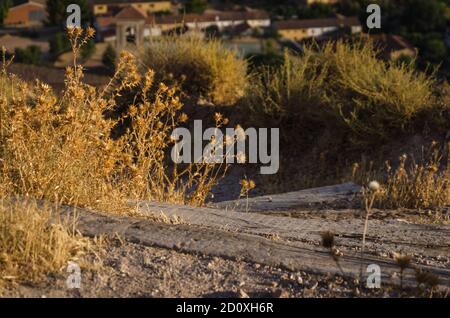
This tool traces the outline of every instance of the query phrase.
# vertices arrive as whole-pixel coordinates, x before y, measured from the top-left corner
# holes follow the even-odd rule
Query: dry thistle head
[[[321,235],[322,242],[322,246],[329,249],[333,248],[334,244],[334,234],[329,231],[327,231]]]
[[[14,55],[12,55],[10,59],[7,59],[7,51],[6,47],[2,46],[2,72],[5,76],[6,74],[7,68],[12,64],[14,57]]]
[[[240,163],[245,163],[247,158],[244,152],[240,151],[239,151],[236,156],[237,162]]]
[[[222,121],[223,117],[223,115],[221,113],[217,112],[214,115],[214,120],[215,118],[216,125]]]
[[[229,123],[229,119],[223,116],[221,113],[217,112],[214,114],[214,118],[216,127],[220,127]]]
[[[179,122],[182,123],[187,122],[188,118],[189,118],[187,114],[185,113],[181,113],[178,119]]]
[[[253,180],[243,179],[240,181],[241,187],[240,195],[242,196],[247,195],[249,191],[255,188],[256,186],[255,182]]]
[[[430,164],[427,168],[428,172],[432,174],[436,173],[439,170],[436,164]]]
[[[238,123],[238,126],[237,124],[235,128],[236,134],[236,140],[238,141],[242,141],[246,140],[246,135],[244,130]]]
[[[358,171],[360,167],[360,165],[359,164],[355,162],[354,164],[353,162],[352,169],[352,177],[355,178]]]
[[[91,27],[88,27],[86,31],[86,37],[89,38],[93,38],[95,34],[95,29]]]
[[[408,255],[400,253],[394,253],[394,258],[398,266],[403,270],[409,267],[411,264],[412,257]]]
[[[154,80],[154,78],[155,74],[153,70],[148,70],[145,74],[144,80],[144,84],[143,91],[145,95],[148,91],[149,91],[153,84]]]
[[[380,185],[377,181],[373,180],[375,181],[370,181],[368,185],[368,189],[372,192],[374,193],[379,191],[380,189]]]

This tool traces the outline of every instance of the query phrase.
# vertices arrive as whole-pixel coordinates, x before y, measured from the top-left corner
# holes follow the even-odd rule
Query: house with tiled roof
[[[156,25],[160,27],[163,31],[172,29],[178,26],[183,25],[191,29],[198,29],[203,30],[213,26],[218,28],[220,30],[242,24],[247,24],[252,28],[258,28],[269,27],[271,23],[269,15],[265,11],[259,10],[253,10],[249,11],[221,11],[216,13],[198,14],[173,15],[171,16],[150,16],[147,20],[148,24]]]
[[[294,19],[282,21],[277,21],[273,23],[273,27],[282,38],[295,41],[299,41],[311,38],[320,38],[337,31],[343,29],[347,30],[349,34],[354,34],[362,32],[362,27],[358,17],[350,17],[338,16],[334,18],[310,19]]]
[[[269,15],[265,11],[259,10],[237,11],[220,11],[212,13],[198,14],[170,15],[154,15],[132,6],[129,6],[113,16],[100,16],[96,18],[96,26],[99,31],[100,37],[104,32],[108,32],[113,28],[123,27],[126,23],[128,29],[135,29],[130,25],[134,24],[138,25],[143,38],[160,35],[182,27],[190,30],[203,31],[210,27],[214,27],[221,31],[240,26],[253,29],[270,27],[271,23]]]
[[[143,0],[90,0],[89,2],[92,8],[92,10],[95,16],[104,15],[111,13],[115,13],[129,6],[132,6],[146,13],[162,12],[167,11],[171,11],[174,7],[171,1],[144,0]]]
[[[418,52],[416,48],[405,39],[399,35],[385,34],[373,34],[368,36],[372,41],[375,47],[380,52],[380,57],[386,60],[396,60],[402,57],[416,58]]]
[[[39,2],[33,1],[28,1],[9,8],[8,13],[3,23],[8,26],[18,26],[23,27],[42,26],[47,16],[46,7],[45,5]]]

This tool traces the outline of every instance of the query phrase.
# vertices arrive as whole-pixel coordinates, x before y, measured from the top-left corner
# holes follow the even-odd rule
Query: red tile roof
[[[254,11],[225,11],[215,14],[187,14],[183,15],[163,16],[155,17],[151,16],[146,19],[149,24],[177,24],[186,23],[203,22],[226,21],[239,21],[258,20],[262,20],[269,19],[269,15],[264,11],[260,10]]]
[[[146,13],[138,9],[133,6],[128,6],[119,12],[115,17],[117,19],[129,19],[133,20],[138,19],[144,19],[144,21],[147,17]]]
[[[312,19],[295,19],[282,21],[278,21],[273,23],[276,29],[282,30],[297,29],[319,28],[328,27],[360,26],[359,18],[355,17],[344,17],[342,18],[334,18]]]

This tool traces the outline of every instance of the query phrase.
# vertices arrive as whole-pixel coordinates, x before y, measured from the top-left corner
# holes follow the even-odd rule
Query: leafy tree
[[[338,10],[341,14],[349,16],[359,15],[362,11],[362,6],[361,2],[352,0],[341,0],[338,4]]]
[[[424,50],[422,56],[424,60],[429,62],[438,64],[445,60],[447,56],[447,49],[445,43],[442,39],[436,38],[430,38],[432,39],[427,39],[424,44]]]
[[[93,39],[89,39],[85,45],[83,45],[81,49],[80,54],[82,60],[86,60],[93,56],[94,53],[95,55],[96,47],[95,42]]]
[[[207,37],[208,38],[219,37],[220,33],[220,32],[219,28],[215,25],[210,25],[212,26],[208,26],[205,30],[205,34]]]
[[[338,6],[338,12],[345,15],[359,15],[364,27],[367,14],[365,11],[367,6],[372,3],[380,4],[382,16],[382,28],[379,30],[374,29],[369,32],[374,33],[380,33],[398,34],[403,36],[407,39],[415,46],[419,48],[418,67],[423,68],[430,64],[439,64],[444,61],[450,61],[447,57],[448,52],[443,41],[445,35],[446,23],[446,11],[448,8],[450,0],[341,0]]]
[[[104,53],[103,52],[102,61],[103,65],[109,69],[112,70],[116,67],[115,66],[117,55],[115,49],[111,46],[113,45],[109,44],[106,49]]]
[[[20,48],[16,48],[15,51],[15,61],[19,63],[38,65],[41,61],[42,57],[42,52],[40,47],[35,45],[31,45],[24,49]]]
[[[65,1],[63,0],[47,0],[47,11],[48,15],[47,20],[47,24],[50,25],[54,26],[56,25],[60,25],[64,19],[66,15],[66,10]]]
[[[207,9],[208,5],[208,4],[207,0],[188,0],[185,5],[185,9],[187,13],[196,13],[200,14],[204,12]]]
[[[281,16],[285,19],[290,19],[296,15],[297,13],[297,7],[292,5],[276,5],[275,8],[270,8],[272,15],[276,17]]]
[[[64,52],[69,51],[71,47],[68,38],[66,34],[62,32],[59,32],[54,35],[49,41],[49,49],[51,54],[55,57]]]
[[[3,25],[4,21],[4,20],[7,16],[9,9],[10,8],[12,4],[11,0],[2,0],[2,2],[0,5],[0,25]]]
[[[284,61],[284,60],[283,56],[274,52],[269,52],[267,53],[248,54],[246,57],[247,60],[249,65],[249,71],[252,71],[258,68],[263,66],[267,66],[273,68],[278,68],[282,66]]]
[[[303,19],[328,18],[327,17],[333,16],[334,12],[334,8],[332,5],[320,3],[313,3],[313,4],[309,6],[301,7],[298,12],[298,18]]]
[[[90,23],[91,19],[91,14],[89,9],[88,0],[47,0],[47,11],[48,13],[47,24],[51,26],[60,26],[64,28],[68,14],[66,10],[69,4],[79,4],[81,11],[81,23],[84,25]]]
[[[402,22],[407,29],[411,32],[429,32],[433,31],[442,30],[445,28],[445,5],[437,0],[409,0],[405,9],[402,20]]]

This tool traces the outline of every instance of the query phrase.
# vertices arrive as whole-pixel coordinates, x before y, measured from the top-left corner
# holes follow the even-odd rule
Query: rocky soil
[[[370,222],[363,262],[365,269],[368,264],[380,264],[382,271],[381,288],[370,289],[366,287],[364,275],[361,284],[357,282],[360,266],[360,249],[362,225],[361,210],[349,208],[345,203],[352,198],[354,185],[346,184],[336,186],[254,198],[249,201],[229,201],[211,205],[207,208],[197,208],[150,202],[132,202],[138,213],[137,217],[107,215],[87,210],[75,209],[79,216],[78,230],[89,238],[100,235],[107,237],[96,256],[91,255],[81,265],[81,285],[79,289],[71,289],[65,284],[69,274],[64,267],[59,274],[46,276],[38,283],[25,282],[8,284],[0,287],[0,295],[9,297],[278,297],[448,297],[450,284],[450,225],[446,223],[447,209],[440,212],[439,216],[425,211],[374,211]],[[338,266],[327,249],[321,246],[321,234],[327,231],[335,233],[335,245],[342,253]],[[423,284],[418,287],[413,267],[426,270],[439,278],[439,285],[432,290]],[[394,259],[396,251],[413,256],[410,268],[404,271],[404,290],[399,289],[399,268]],[[74,208],[68,207],[60,211],[62,215],[71,214]]]

